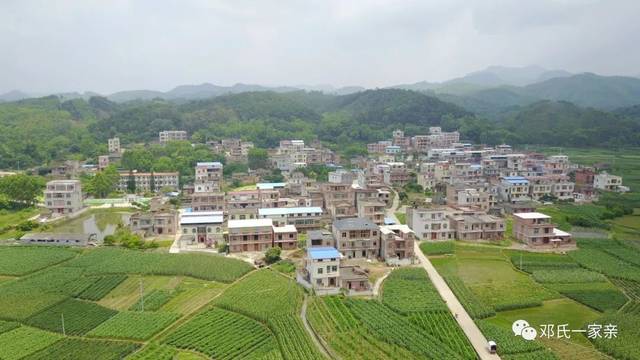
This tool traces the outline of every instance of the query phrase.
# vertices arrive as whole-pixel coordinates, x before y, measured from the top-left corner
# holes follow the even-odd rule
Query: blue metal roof
[[[385,217],[384,220],[384,224],[387,225],[395,225],[396,223],[396,222],[393,218],[389,217]]]
[[[332,247],[314,247],[308,249],[308,256],[312,259],[320,259],[335,258],[339,258],[340,254],[336,248]]]

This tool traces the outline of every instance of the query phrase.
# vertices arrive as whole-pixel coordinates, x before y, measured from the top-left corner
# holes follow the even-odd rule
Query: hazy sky
[[[421,81],[441,81],[493,65],[523,66],[533,64],[577,72],[590,71],[603,74],[640,75],[640,0],[444,0],[440,1],[342,0],[256,0],[188,0],[162,1],[106,0],[100,1],[0,0],[0,92],[16,89],[32,92],[75,91],[91,90],[103,93],[141,88],[167,90],[177,85],[208,82],[228,86],[238,82],[275,85],[316,84],[383,86]]]

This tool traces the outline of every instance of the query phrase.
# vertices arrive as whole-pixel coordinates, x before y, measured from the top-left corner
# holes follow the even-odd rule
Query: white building
[[[200,212],[182,212],[180,215],[180,224],[181,242],[189,244],[203,244],[209,247],[217,245],[224,240],[223,235],[223,225],[224,219],[222,211],[204,211]]]
[[[46,208],[50,210],[55,214],[70,214],[79,211],[83,206],[82,192],[80,180],[55,180],[47,182],[44,194]]]
[[[432,208],[407,208],[407,225],[414,231],[416,236],[422,240],[430,240],[434,241],[439,240],[447,240],[454,239],[455,235],[454,230],[450,228],[447,209],[443,207],[436,207]]]
[[[340,274],[340,260],[342,256],[335,247],[315,247],[307,249],[306,269],[309,276],[309,282],[315,290],[322,290],[337,289],[341,286],[339,280]]]
[[[319,207],[285,207],[283,208],[262,208],[258,209],[258,218],[263,219],[272,219],[274,226],[294,225],[298,230],[313,229],[317,229],[321,227],[322,223],[323,210]]]
[[[166,131],[161,131],[159,134],[159,141],[161,144],[165,144],[168,142],[172,141],[187,140],[187,132],[182,130],[168,130]]]
[[[622,184],[622,177],[610,174],[603,172],[603,173],[594,175],[594,183],[593,185],[595,189],[603,190],[608,191],[619,191]]]
[[[195,169],[195,176],[194,191],[198,193],[207,193],[220,191],[222,187],[223,173],[223,164],[219,162],[197,162]]]
[[[108,149],[109,153],[119,153],[121,152],[120,141],[118,137],[116,137],[108,139]]]

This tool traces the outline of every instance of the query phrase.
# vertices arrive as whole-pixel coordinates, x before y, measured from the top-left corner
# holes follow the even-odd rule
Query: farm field
[[[177,320],[179,315],[165,312],[121,312],[107,320],[91,331],[88,335],[98,337],[139,340],[146,340]]]
[[[504,256],[499,248],[485,247],[477,247],[465,245],[456,245],[456,255],[444,258],[433,258],[432,262],[440,274],[446,278],[450,276],[457,276],[481,303],[491,306],[497,311],[542,305],[542,301],[558,297],[557,293],[546,288],[535,282],[529,275],[516,271],[508,259]]]
[[[276,359],[282,357],[275,337],[268,327],[255,320],[235,312],[228,311],[215,307],[199,314],[188,322],[184,324],[168,335],[163,342],[179,348],[197,351],[217,359],[229,359],[246,357],[250,355],[256,358],[267,358]]]
[[[5,276],[0,289],[0,359],[20,359],[117,360],[125,357],[155,359],[203,359],[208,356],[191,349],[158,344],[153,337],[181,318],[200,310],[229,286],[225,283],[189,277],[181,273],[202,274],[206,268],[219,273],[201,276],[232,281],[253,268],[244,263],[216,256],[177,257],[183,261],[195,260],[191,268],[168,270],[172,275],[151,275],[157,271],[149,269],[149,262],[159,261],[173,267],[173,255],[121,249],[85,249],[81,251],[74,249],[16,246],[0,248],[3,254],[12,257],[11,261],[2,262],[2,271],[15,275]],[[278,275],[274,292],[289,289],[294,296],[289,306],[284,305],[287,315],[284,319],[269,319],[269,324],[234,312],[230,313],[262,327],[273,341],[275,351],[265,351],[265,358],[282,358],[283,352],[293,358],[303,343],[308,353],[320,358],[302,326],[299,316],[302,292],[298,285]],[[112,272],[97,260],[103,254],[120,268]],[[140,292],[141,286],[146,301],[144,312],[128,310],[141,310]],[[277,292],[269,295],[273,306],[279,305]],[[116,263],[124,259],[133,260],[123,271],[124,265]],[[282,350],[280,342],[293,344]],[[238,354],[230,347],[231,354]],[[153,341],[153,345],[144,342]]]

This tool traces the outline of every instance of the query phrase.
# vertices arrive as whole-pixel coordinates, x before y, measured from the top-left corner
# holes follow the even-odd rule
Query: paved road
[[[468,314],[456,297],[428,259],[421,251],[419,247],[419,243],[415,242],[414,246],[416,255],[419,259],[422,265],[427,272],[432,282],[443,299],[444,299],[452,314],[457,314],[456,319],[462,329],[470,341],[472,345],[482,360],[500,360],[499,356],[495,354],[490,354],[487,350],[487,340],[475,323]]]
[[[393,193],[394,198],[393,196],[392,204],[390,208],[386,209],[386,217],[394,219],[397,224],[401,224],[400,223],[395,214],[397,211],[400,205],[398,193],[394,190],[390,189]]]

